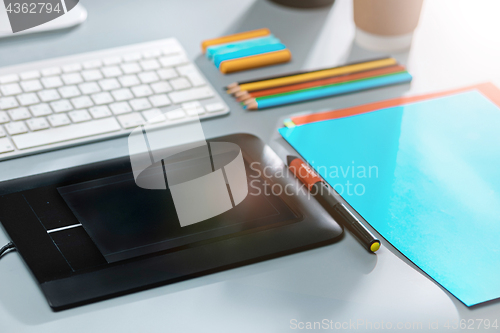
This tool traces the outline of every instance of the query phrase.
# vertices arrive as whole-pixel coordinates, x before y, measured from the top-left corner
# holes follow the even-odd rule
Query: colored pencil
[[[271,96],[254,101],[245,106],[245,109],[254,110],[261,109],[315,99],[334,96],[347,93],[384,86],[407,82],[411,81],[412,77],[408,72],[402,72],[373,78],[350,82],[312,89],[304,89],[306,90],[293,93],[287,93],[276,96]]]
[[[235,87],[235,86],[250,83],[257,82],[274,79],[298,75],[300,74],[317,72],[335,68],[343,67],[367,62],[365,59],[364,61],[354,62],[348,63],[341,66],[339,66],[310,71],[305,70],[303,71],[299,71],[291,72],[287,74],[283,75],[284,74],[273,76],[272,76],[261,78],[257,80],[251,80],[239,82],[236,82],[232,83],[225,87],[226,90]],[[383,57],[379,58],[375,58],[368,61],[371,61],[382,60],[387,59],[391,59],[391,57]]]
[[[386,74],[405,71],[405,67],[400,65],[396,65],[378,69],[365,71],[360,73],[350,74],[324,79],[311,81],[303,83],[268,89],[251,92],[241,91],[235,94],[235,97],[242,100],[252,97],[256,98],[257,97],[267,96],[281,93],[294,91],[314,87],[355,80],[373,77]]]
[[[235,87],[228,90],[227,92],[231,94],[242,90],[251,91],[261,90],[265,89],[305,82],[313,80],[326,78],[338,75],[353,73],[394,65],[398,62],[392,58],[384,59],[344,66],[307,73],[261,81],[238,85]]]
[[[394,73],[386,74],[375,76],[354,80],[350,80],[348,81],[325,85],[307,88],[305,89],[296,90],[272,95],[268,95],[255,98],[258,101],[271,98],[299,93],[303,92],[310,91],[327,88],[331,87],[344,85],[346,84],[365,81],[370,80],[377,78],[379,78],[386,77],[403,73],[408,73],[405,71],[402,71]]]
[[[379,78],[387,76],[394,75],[407,72],[403,70],[398,72],[380,75],[376,76],[372,76],[355,80],[349,80],[347,81],[324,85],[311,87],[303,89],[296,90],[275,94],[271,95],[267,95],[259,97],[250,97],[246,100],[242,101],[243,105],[247,105],[251,103],[251,101],[258,101],[270,98],[273,98],[288,95],[310,91],[327,88],[335,86],[339,86],[347,84],[352,83],[370,80],[375,78]]]
[[[242,40],[254,38],[266,36],[271,34],[268,28],[259,29],[245,32],[238,33],[217,38],[207,40],[203,41],[201,45],[203,53],[205,53],[207,47],[214,45],[223,44],[237,41]]]

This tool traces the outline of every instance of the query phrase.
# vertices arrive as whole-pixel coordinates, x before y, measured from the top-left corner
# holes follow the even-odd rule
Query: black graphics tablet
[[[136,187],[129,157],[106,161],[0,183],[0,221],[40,286],[53,310],[60,310],[140,290],[174,282],[327,244],[339,239],[343,230],[316,201],[309,197],[276,154],[257,137],[245,133],[211,139],[209,142],[229,142],[237,144],[241,148],[249,187],[249,195],[239,204],[230,210],[199,223],[180,227],[170,190],[152,191]],[[289,194],[275,189],[285,189]]]

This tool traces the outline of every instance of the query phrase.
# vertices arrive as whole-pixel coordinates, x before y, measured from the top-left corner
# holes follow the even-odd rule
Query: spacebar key
[[[73,124],[69,126],[28,133],[11,137],[18,149],[25,149],[73,140],[96,135],[108,133],[120,130],[121,128],[116,119],[112,118],[105,118],[107,119],[97,120],[79,124]]]

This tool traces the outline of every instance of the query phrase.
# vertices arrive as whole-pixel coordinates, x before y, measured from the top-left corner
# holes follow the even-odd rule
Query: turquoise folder
[[[380,110],[364,114],[280,129],[281,134],[321,175],[358,212],[388,241],[415,264],[467,306],[473,305],[500,297],[500,109],[477,90]]]

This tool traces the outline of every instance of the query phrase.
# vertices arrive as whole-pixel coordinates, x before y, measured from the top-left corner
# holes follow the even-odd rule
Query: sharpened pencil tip
[[[249,110],[254,110],[258,109],[258,105],[257,102],[251,102],[251,103],[245,106],[245,108],[247,108]]]
[[[233,94],[239,91],[240,91],[240,87],[238,86],[231,88],[227,90],[228,95],[229,94]]]
[[[251,99],[247,99],[242,102],[246,105],[250,105],[248,104],[256,102],[255,98],[249,98]]]

